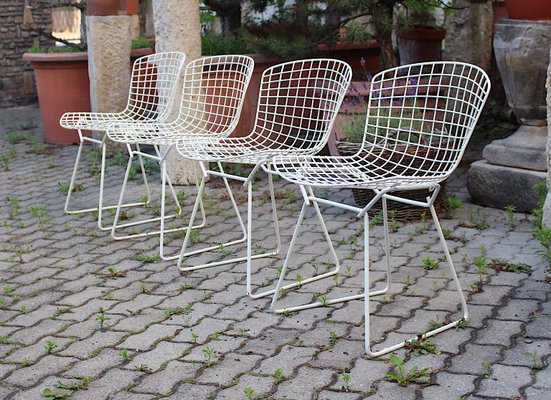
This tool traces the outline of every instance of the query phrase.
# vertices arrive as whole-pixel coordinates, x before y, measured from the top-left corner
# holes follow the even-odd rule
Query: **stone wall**
[[[22,55],[38,40],[43,47],[53,44],[45,39],[39,39],[37,34],[27,29],[23,24],[24,10],[24,3],[20,0],[1,0],[0,5],[0,108],[17,106],[31,103],[36,101],[36,94],[32,69],[30,63],[22,61]],[[35,23],[44,30],[51,31],[50,9],[40,7],[51,4],[50,0],[33,0],[32,16]]]

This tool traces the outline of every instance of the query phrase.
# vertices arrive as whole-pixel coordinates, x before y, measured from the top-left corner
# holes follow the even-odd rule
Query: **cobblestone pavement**
[[[116,241],[95,226],[94,215],[64,215],[62,204],[77,148],[45,146],[28,138],[40,138],[40,127],[32,125],[38,110],[27,108],[0,111],[2,168],[0,194],[0,399],[26,400],[51,398],[135,400],[162,399],[427,399],[551,399],[549,283],[545,283],[545,265],[538,253],[544,249],[532,235],[532,216],[479,207],[465,201],[452,218],[442,219],[471,314],[466,325],[440,334],[430,340],[434,347],[395,351],[408,371],[416,365],[429,381],[397,383],[385,375],[393,369],[388,356],[370,361],[364,354],[363,331],[363,304],[360,300],[284,316],[269,313],[269,298],[253,300],[246,296],[244,264],[217,267],[180,275],[175,263],[158,259],[158,237]],[[443,260],[430,221],[393,224],[392,245],[393,286],[389,294],[374,300],[372,326],[376,349],[384,342],[403,339],[458,315],[458,302],[443,262],[429,270],[432,260]],[[361,225],[353,214],[325,208],[324,213],[344,270],[338,277],[287,292],[283,302],[308,301],[314,296],[361,292]],[[240,236],[221,182],[211,180],[205,201],[208,215],[207,226],[192,235],[194,246]],[[328,250],[310,214],[289,277],[300,280],[328,267]],[[284,252],[301,203],[300,195],[295,187],[276,181]],[[261,180],[254,223],[255,251],[271,248],[273,241],[267,197]],[[96,204],[98,162],[89,146],[75,199],[88,206]],[[254,285],[273,285],[282,257],[255,261]],[[383,280],[382,226],[373,226],[372,267],[375,280]],[[113,200],[122,177],[124,157],[111,157],[107,185]],[[188,265],[224,257],[233,252],[243,254],[243,248],[226,248],[187,260]],[[460,172],[450,182],[448,190],[467,200]],[[531,273],[500,271],[493,259],[505,260],[505,267],[531,266]],[[157,205],[128,211],[128,220],[158,212]],[[183,219],[188,215],[195,189],[185,187]],[[350,190],[325,192],[326,196],[352,199]],[[169,252],[177,252],[182,235],[171,235]],[[135,178],[129,191],[139,199],[143,187]],[[245,193],[238,183],[232,187],[242,207]]]

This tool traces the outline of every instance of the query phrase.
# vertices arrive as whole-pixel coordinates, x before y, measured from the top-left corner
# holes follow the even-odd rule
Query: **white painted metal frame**
[[[177,215],[165,215],[166,183],[171,187],[167,171],[166,162],[168,156],[178,140],[185,137],[195,138],[203,136],[216,137],[227,137],[233,132],[238,123],[245,96],[254,68],[253,58],[242,55],[224,55],[199,58],[189,63],[184,70],[182,97],[177,118],[170,122],[152,123],[124,123],[111,125],[108,130],[108,135],[111,140],[127,144],[131,160],[134,156],[147,157],[159,163],[161,168],[161,217],[123,224],[118,224],[121,206],[117,208],[111,234],[115,240],[160,234],[160,255],[164,260],[178,259],[179,254],[171,256],[166,255],[164,249],[165,233],[188,229],[184,228],[165,229],[165,220]],[[117,235],[117,229],[156,221],[160,221],[160,229],[127,235]],[[132,149],[131,144],[147,144],[155,146],[156,154],[148,154]],[[119,198],[119,206],[123,203],[130,166],[130,161]],[[206,219],[201,197],[198,197],[203,222],[191,227],[196,228],[204,226]],[[236,206],[227,180],[225,180],[226,188],[237,212]],[[245,229],[238,213],[236,213],[244,233],[241,242],[245,241]],[[174,194],[174,199],[179,210],[180,206]]]
[[[60,125],[67,129],[76,129],[79,136],[79,146],[71,178],[64,208],[66,213],[71,214],[98,211],[98,227],[102,230],[110,230],[112,226],[105,226],[102,221],[103,210],[116,209],[116,205],[104,207],[103,202],[107,139],[106,131],[110,124],[117,122],[134,121],[165,121],[169,116],[170,106],[176,92],[177,85],[185,60],[185,54],[180,52],[162,52],[138,58],[133,64],[128,101],[124,110],[120,112],[101,113],[93,112],[71,112],[63,114],[60,120]],[[71,195],[73,190],[83,148],[86,142],[99,145],[101,150],[101,162],[98,207],[75,209],[70,208]],[[124,208],[147,204],[151,198],[148,182],[141,156],[139,161],[148,201],[123,204]],[[89,131],[96,131],[100,138],[95,138],[83,135],[84,130]],[[163,75],[158,75],[156,66],[164,71]]]
[[[189,229],[192,226],[205,185],[205,181],[209,175],[241,181],[247,188],[247,205],[246,256],[228,259],[201,265],[183,266],[183,260],[190,255],[219,248],[214,246],[191,252],[186,252],[191,230],[187,231],[177,264],[181,271],[190,271],[213,266],[246,261],[247,293],[254,299],[274,293],[273,289],[253,295],[251,279],[252,272],[251,267],[253,259],[272,256],[280,253],[281,243],[270,163],[274,155],[287,154],[314,154],[321,150],[327,141],[339,108],[351,79],[351,70],[348,64],[337,60],[325,59],[313,59],[289,62],[270,67],[262,75],[255,125],[251,133],[244,137],[205,137],[197,138],[185,137],[177,143],[178,152],[185,157],[193,160],[219,163],[223,161],[254,166],[251,172],[246,176],[238,176],[226,173],[221,168],[219,172],[202,168],[202,179],[199,189],[199,193],[189,223]],[[252,255],[252,232],[253,178],[260,168],[267,172],[276,240],[275,250],[260,254]],[[319,212],[321,226],[325,226]],[[233,203],[237,213],[237,206]]]
[[[369,357],[376,357],[405,346],[406,341],[372,352],[370,340],[369,297],[388,291],[390,280],[389,274],[384,288],[373,292],[370,288],[369,261],[369,221],[368,212],[377,201],[381,200],[383,207],[387,271],[390,275],[389,261],[390,251],[388,240],[387,199],[425,208],[430,210],[462,308],[462,318],[468,319],[467,305],[434,207],[434,202],[440,189],[440,183],[450,176],[460,162],[489,93],[490,81],[485,72],[476,66],[457,62],[432,62],[402,66],[384,71],[374,76],[371,84],[363,143],[357,154],[345,157],[285,155],[275,157],[273,167],[284,178],[299,185],[303,194],[304,202],[271,305],[272,310],[278,313],[321,306],[320,302],[279,309],[276,305],[306,208],[312,204],[333,206],[354,212],[363,219],[364,231],[364,293],[330,300],[327,304],[363,298],[365,303],[365,348]],[[353,206],[321,198],[314,195],[312,187],[361,188],[374,190],[376,196],[363,207]],[[428,189],[431,193],[424,202],[407,198],[407,190]],[[460,319],[425,333],[422,337],[428,337],[456,326]],[[399,190],[399,196],[392,193]]]

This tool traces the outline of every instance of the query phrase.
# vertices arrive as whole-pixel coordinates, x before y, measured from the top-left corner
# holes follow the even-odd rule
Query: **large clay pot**
[[[50,144],[70,144],[79,143],[78,135],[73,132],[63,128],[59,124],[59,120],[64,112],[75,111],[91,111],[90,103],[87,53],[24,53],[23,59],[32,63],[34,71],[40,109],[44,130],[44,142]]]
[[[441,44],[446,34],[446,30],[442,28],[437,28],[420,26],[416,26],[408,31],[397,31],[396,35],[398,39],[400,60],[401,65],[404,65],[419,62],[436,61],[441,59]]]
[[[319,45],[322,57],[332,58],[347,62],[352,68],[354,80],[364,80],[368,79],[368,74],[373,74],[381,71],[380,50],[376,40],[372,40],[366,43],[352,42],[338,42],[333,46],[329,47],[325,45]]]
[[[507,9],[508,15],[510,19],[535,20],[551,20],[551,2],[548,0],[505,0],[505,4]]]
[[[122,14],[133,15],[138,13],[138,0],[87,0],[86,5],[86,14],[93,16],[99,16],[118,15]]]
[[[30,61],[33,67],[34,71],[41,116],[44,128],[44,141],[49,144],[58,144],[65,145],[79,143],[78,135],[73,131],[62,128],[59,124],[59,120],[63,113],[73,111],[86,112],[91,110],[90,99],[90,83],[88,73],[88,53],[27,53],[23,54],[23,60]],[[153,53],[151,48],[131,50],[131,64],[139,57]]]

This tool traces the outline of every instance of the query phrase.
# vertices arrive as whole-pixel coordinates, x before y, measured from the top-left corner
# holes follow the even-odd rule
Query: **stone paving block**
[[[280,368],[285,376],[293,374],[295,368],[308,362],[317,351],[317,349],[312,347],[301,347],[284,345],[278,353],[262,361],[255,371],[259,373],[269,375],[273,374],[276,369]]]
[[[45,345],[47,341],[53,341],[57,346],[53,351],[53,353],[58,353],[58,354],[70,344],[76,340],[73,339],[69,339],[49,336],[49,337],[42,338],[39,342],[30,346],[21,347],[14,351],[10,352],[9,356],[7,356],[2,360],[8,362],[21,363],[25,358],[34,362],[46,354]]]
[[[344,339],[339,339],[332,348],[325,350],[321,350],[309,364],[313,367],[320,368],[329,368],[343,370],[350,367],[352,360],[362,357],[365,355],[364,341],[356,341]]]
[[[39,323],[33,326],[26,329],[22,329],[14,333],[10,337],[11,342],[21,343],[25,345],[31,345],[37,342],[41,338],[57,333],[60,329],[66,326],[66,322],[48,319],[44,319]]]
[[[55,314],[57,319],[67,321],[77,321],[82,322],[89,319],[93,316],[97,316],[101,307],[105,312],[110,313],[110,309],[117,302],[112,300],[98,299],[94,299],[81,306],[77,307],[61,306],[57,307],[55,312],[51,315]]]
[[[177,336],[174,337],[173,341],[178,342],[183,342],[203,344],[209,340],[215,334],[221,332],[225,332],[233,322],[229,320],[222,320],[206,317],[200,321],[197,325],[184,327]],[[197,335],[195,339],[193,335]]]
[[[158,397],[151,395],[139,393],[135,393],[124,391],[117,393],[110,397],[110,400],[154,400],[158,399]]]
[[[528,400],[538,400],[545,399],[551,397],[551,389],[547,388],[529,387],[525,390],[525,395],[526,395],[525,399]]]
[[[89,337],[95,333],[100,329],[100,323],[94,316],[82,322],[76,323],[71,323],[71,321],[59,321],[65,323],[62,329],[60,329],[57,333],[58,336],[67,337],[72,337],[80,339],[85,339]],[[114,315],[106,314],[106,317],[111,318],[105,322],[104,321],[103,328],[108,330],[111,326],[116,324],[123,317],[118,315]]]
[[[490,319],[487,323],[487,328],[481,331],[475,340],[476,343],[485,344],[493,344],[507,346],[510,344],[512,336],[517,335],[521,333],[521,322],[517,321],[505,321]]]
[[[546,315],[538,315],[537,317],[526,325],[526,336],[536,338],[547,338],[547,339],[551,338],[551,331],[549,328],[549,317]]]
[[[500,364],[493,364],[491,370],[491,379],[483,379],[480,385],[479,394],[483,396],[509,398],[521,395],[519,388],[529,383],[532,379],[529,368],[522,368],[509,366],[505,366]]]
[[[441,372],[436,375],[436,384],[423,388],[422,392],[425,399],[458,399],[474,391],[475,387],[474,382],[476,377],[472,375],[466,375],[452,374],[445,372]]]
[[[188,380],[193,380],[199,369],[203,367],[203,365],[199,363],[187,363],[179,361],[170,361],[163,370],[146,375],[133,389],[135,391],[147,393],[155,393],[165,395],[169,394],[179,382],[185,382]]]
[[[306,366],[300,368],[295,378],[283,382],[279,384],[273,398],[290,398],[298,400],[308,400],[312,398],[314,393],[321,391],[329,385],[331,381],[337,373],[330,370],[318,369],[314,369]]]
[[[10,320],[10,325],[14,326],[18,326],[29,327],[36,324],[40,321],[50,316],[54,313],[57,308],[51,305],[46,305],[38,309],[34,310],[27,313],[20,314],[16,317]]]
[[[357,400],[365,397],[361,394],[357,393],[337,392],[325,390],[319,394],[318,398],[321,400]]]
[[[140,294],[130,301],[123,302],[119,303],[115,306],[109,310],[109,313],[132,314],[152,307],[157,305],[163,301],[167,296],[155,296],[147,294]]]
[[[166,400],[184,400],[205,399],[214,398],[217,391],[217,386],[205,385],[193,384],[189,383],[185,383],[180,385],[172,395],[166,398]]]
[[[445,311],[423,310],[417,310],[412,317],[405,320],[398,330],[400,332],[415,334],[420,334],[426,332],[428,328],[430,321],[435,321],[441,323],[447,322],[449,314]]]
[[[128,349],[136,351],[142,351],[149,350],[154,343],[162,339],[173,338],[181,329],[175,326],[170,326],[158,324],[148,327],[144,332],[128,336],[126,340],[118,345],[117,348],[122,349]]]
[[[123,331],[134,333],[138,333],[143,331],[147,329],[147,327],[154,323],[157,323],[166,320],[167,318],[164,312],[160,310],[154,309],[143,310],[139,315],[129,317],[121,318],[116,324],[112,324],[110,327],[111,330]]]
[[[253,368],[261,358],[261,356],[255,355],[247,355],[243,354],[229,353],[224,356],[224,359],[211,366],[204,369],[201,374],[196,380],[197,382],[205,384],[211,383],[215,384],[216,383],[225,386],[230,385],[234,379],[240,375],[245,373]]]
[[[463,353],[456,355],[450,359],[451,364],[448,368],[449,372],[461,373],[468,374],[481,375],[481,366],[482,362],[492,364],[500,358],[499,352],[503,349],[499,346],[491,345],[480,345],[472,343],[467,343]]]
[[[61,355],[82,358],[89,358],[93,353],[106,347],[114,346],[122,341],[127,334],[122,332],[114,332],[107,330],[103,331],[97,331],[91,336],[83,340],[79,340],[68,347],[60,353]]]
[[[190,353],[184,357],[184,361],[189,362],[202,362],[207,363],[208,361],[204,351],[207,347],[213,351],[211,361],[218,360],[220,355],[226,353],[235,351],[240,348],[246,339],[239,337],[232,337],[223,335],[216,339],[212,339],[206,344],[194,347]]]
[[[250,387],[254,392],[254,398],[272,398],[270,394],[274,385],[274,381],[273,377],[252,376],[248,375],[242,375],[234,386],[224,389],[217,393],[216,400],[232,400],[245,398],[245,389]]]
[[[109,348],[102,348],[99,354],[74,363],[72,367],[65,375],[72,376],[87,376],[95,378],[102,374],[106,371],[120,366],[124,361],[115,349]]]
[[[67,296],[59,301],[59,303],[64,305],[76,307],[76,306],[80,306],[93,299],[102,297],[104,293],[104,289],[100,287],[94,286],[96,287],[89,287],[77,293],[72,294]]]
[[[13,364],[0,364],[0,379],[4,379],[4,377],[19,367]]]
[[[381,380],[390,369],[388,363],[381,359],[373,359],[359,358],[353,368],[350,369],[350,382],[349,386],[353,391],[367,392],[371,391],[378,381]],[[333,385],[333,389],[338,390],[342,390],[343,383],[342,378],[342,373],[341,373],[337,382]]]
[[[249,338],[259,337],[265,329],[277,325],[281,317],[278,314],[265,312],[260,312],[251,316],[246,320],[234,323],[233,322],[232,329],[227,333],[238,335],[243,335]]]
[[[72,395],[72,399],[79,400],[86,400],[90,399],[99,400],[106,400],[111,398],[112,394],[124,389],[134,384],[143,374],[142,372],[130,371],[116,368],[110,370],[99,379],[89,383],[88,390],[84,391],[77,391]]]
[[[138,353],[125,367],[131,369],[135,369],[141,365],[147,365],[149,370],[153,371],[157,371],[169,362],[177,359],[181,357],[192,347],[190,344],[182,343],[176,343],[165,341],[161,341],[155,345],[155,346],[151,351]]]
[[[501,319],[516,320],[525,321],[530,314],[536,311],[538,306],[538,302],[534,300],[518,299],[513,298],[508,301],[506,305],[498,310],[496,318]]]
[[[504,359],[500,361],[501,364],[515,366],[525,366],[529,367],[533,364],[532,355],[536,358],[534,361],[538,364],[542,362],[542,357],[551,352],[551,342],[544,340],[535,340],[527,338],[518,337],[511,348],[504,351]]]
[[[56,355],[47,355],[34,364],[27,367],[21,367],[16,370],[6,378],[2,379],[4,384],[10,384],[27,388],[32,386],[39,382],[43,378],[53,374],[59,373],[78,360],[71,357],[63,357]]]
[[[283,330],[275,328],[268,328],[257,338],[249,339],[245,341],[243,346],[239,350],[240,353],[249,354],[258,354],[266,356],[270,356],[275,353],[277,349],[286,344],[289,344],[295,342],[299,335],[300,331],[294,330]]]

